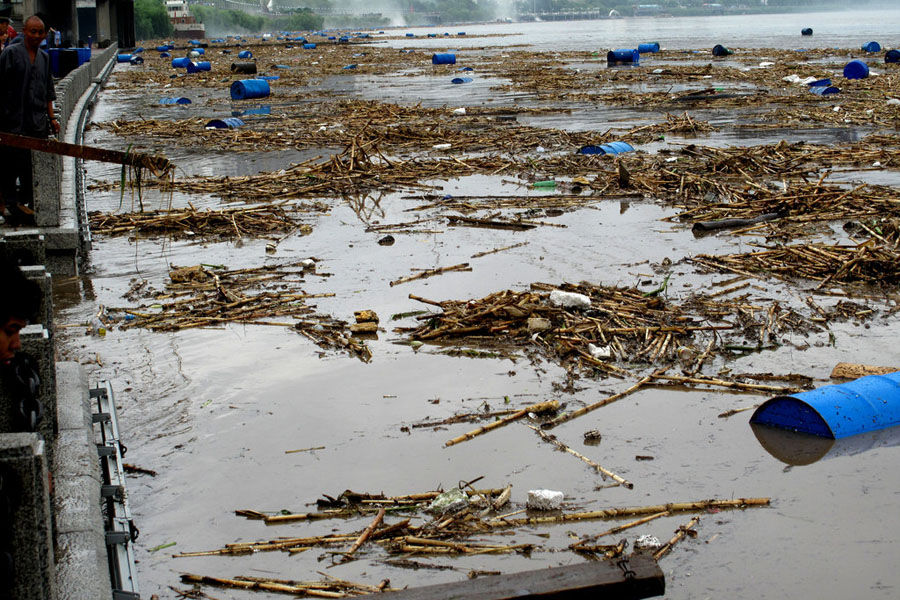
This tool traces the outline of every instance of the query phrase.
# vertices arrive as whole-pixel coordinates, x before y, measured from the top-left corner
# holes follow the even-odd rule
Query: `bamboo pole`
[[[750,384],[717,379],[709,377],[694,377],[672,376],[658,375],[654,379],[683,383],[700,384],[716,386],[745,391],[754,391],[779,394],[787,394],[796,393],[803,390],[799,388],[783,387],[758,384]]]
[[[631,528],[639,526],[659,518],[668,516],[672,513],[668,511],[662,511],[652,515],[638,519],[622,525],[614,527],[600,533],[582,539],[570,545],[570,549],[576,550],[585,545],[607,535],[612,535]]]
[[[345,554],[342,562],[348,561],[355,552],[366,542],[376,529],[382,522],[386,512],[386,510],[383,506],[378,512],[372,521],[360,535],[354,543]]]
[[[761,498],[740,498],[729,500],[718,500],[714,499],[690,502],[672,503],[637,507],[617,508],[577,513],[569,513],[555,516],[514,519],[499,517],[487,521],[485,525],[490,528],[496,528],[525,525],[547,524],[588,520],[606,520],[628,516],[648,515],[666,511],[671,513],[680,512],[697,512],[712,509],[732,509],[769,506],[770,498]]]
[[[559,416],[544,424],[544,428],[551,428],[568,421],[581,416],[606,405],[610,404],[635,392],[647,384],[667,371],[671,367],[669,366],[657,370],[643,378],[626,390],[594,403],[565,414]]]
[[[693,517],[687,525],[679,527],[673,537],[652,556],[657,561],[669,552],[670,552],[674,545],[688,535],[693,537],[697,533],[692,529],[700,522],[700,516],[698,515]]]
[[[576,451],[557,439],[556,436],[543,431],[539,428],[531,425],[525,424],[530,428],[540,435],[542,439],[554,445],[559,449],[572,455],[578,458],[593,468],[604,477],[610,477],[619,484],[629,489],[633,489],[633,483],[610,471]]]
[[[454,438],[445,442],[444,446],[448,447],[472,439],[480,435],[509,424],[525,416],[531,412],[538,413],[557,410],[559,407],[559,403],[556,399],[530,405],[505,417]]]
[[[400,278],[389,283],[391,287],[400,284],[416,280],[430,277],[453,271],[467,271],[472,270],[468,263],[463,263],[450,266],[424,270],[414,275]]]

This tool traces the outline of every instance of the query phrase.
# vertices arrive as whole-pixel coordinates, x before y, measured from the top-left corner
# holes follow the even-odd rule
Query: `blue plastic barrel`
[[[78,57],[78,64],[79,66],[91,60],[91,47],[84,47],[82,48],[78,48],[76,49]]]
[[[267,81],[272,81],[277,80],[281,77],[277,75],[260,75],[256,78]]]
[[[734,53],[732,50],[720,44],[718,44],[713,47],[712,52],[713,56],[720,57],[728,56]]]
[[[885,55],[885,63],[896,63],[900,62],[900,50],[894,49],[888,51]]]
[[[804,36],[812,36],[813,34],[813,29],[808,27],[801,30],[801,35]]]
[[[469,66],[465,67],[462,67],[458,69],[458,71],[465,72],[470,72],[475,70],[471,67],[467,67]]]
[[[808,434],[837,439],[900,424],[900,372],[886,375],[872,375],[842,384],[826,386],[812,391],[772,398],[759,407],[752,416],[751,423],[769,425]]]
[[[160,45],[156,47],[156,49],[157,51],[164,52],[169,50],[169,46],[167,45]]]
[[[316,49],[317,45],[314,43],[304,43],[302,46],[303,49]]]
[[[253,58],[252,57],[252,52],[249,50],[243,50],[238,53],[238,58],[245,59]]]
[[[268,97],[271,91],[268,81],[265,79],[256,79],[240,80],[236,81],[231,84],[230,92],[232,100],[239,100]]]
[[[180,105],[191,104],[192,101],[188,98],[184,97],[167,97],[159,99],[160,104],[171,105]]]
[[[830,86],[832,82],[830,78],[824,78],[808,83],[808,87],[825,87]]]
[[[406,33],[405,36],[408,37],[412,38],[415,37],[415,34],[411,33]]]
[[[873,53],[881,51],[881,46],[878,42],[874,41],[870,41],[862,46],[862,50],[866,52]]]
[[[236,117],[228,117],[223,119],[213,119],[208,122],[205,127],[208,129],[232,129],[244,125],[244,121]]]
[[[440,65],[449,64],[451,65],[456,63],[456,55],[452,53],[436,53],[432,55],[432,65]]]
[[[639,44],[637,49],[639,53],[656,53],[660,51],[660,45],[656,41],[651,43],[643,43]]]
[[[451,81],[452,84],[462,84],[469,83],[473,81],[473,78],[469,77],[460,77],[458,78],[453,78]]]
[[[617,49],[617,50],[608,51],[607,58],[608,63],[629,63],[638,64],[640,59],[639,53],[637,49]]]
[[[466,32],[464,31],[460,31],[456,33],[458,34],[456,35],[461,36],[465,36],[466,34]]]
[[[607,144],[595,145],[589,145],[581,147],[578,151],[579,154],[594,155],[615,155],[635,150],[630,144],[620,141],[615,141]]]
[[[131,61],[132,55],[130,54],[117,54],[117,62],[120,63],[126,63]]]
[[[171,56],[172,55],[168,52],[161,52],[159,56],[161,58],[170,58]]]
[[[139,46],[131,51],[132,54],[139,54],[143,52],[144,52],[144,48]]]
[[[834,86],[827,85],[829,86],[811,86],[809,89],[812,93],[823,96],[836,94],[840,93],[840,89]]]
[[[343,67],[341,68],[344,70],[350,70],[355,69],[359,66],[356,64],[351,64]]]
[[[188,73],[194,73],[202,71],[211,71],[211,63],[208,61],[202,61],[194,62],[190,61],[186,68]]]
[[[869,68],[867,64],[860,60],[856,59],[848,62],[844,69],[843,74],[846,79],[863,79],[868,77],[869,73]]]
[[[139,55],[132,55],[129,61],[130,64],[135,65],[139,65],[144,63],[144,58]]]
[[[186,68],[191,62],[189,58],[185,57],[180,57],[172,59],[171,64],[172,68]]]

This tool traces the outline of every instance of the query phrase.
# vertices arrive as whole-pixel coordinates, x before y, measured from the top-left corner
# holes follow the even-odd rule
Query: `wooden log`
[[[141,153],[122,152],[118,151],[62,142],[51,139],[34,138],[10,133],[0,132],[0,145],[32,150],[83,159],[131,166],[137,168],[143,167],[151,169],[155,174],[160,175],[171,170],[174,166],[163,156],[152,156]]]
[[[506,425],[525,416],[531,412],[538,413],[556,410],[559,408],[559,403],[556,399],[531,405],[515,412],[508,416],[454,438],[445,442],[445,448],[468,440],[490,431]]]
[[[655,560],[645,554],[631,554],[621,564],[611,561],[593,561],[574,565],[509,574],[480,577],[463,581],[414,588],[401,591],[360,597],[387,600],[432,600],[436,598],[453,598],[457,600],[502,600],[552,598],[559,600],[571,600],[594,597],[636,600],[662,595],[665,591],[665,578]]]
[[[830,378],[835,379],[856,379],[860,377],[871,375],[883,375],[900,371],[900,368],[885,366],[876,366],[853,363],[841,362],[836,364],[831,373]]]

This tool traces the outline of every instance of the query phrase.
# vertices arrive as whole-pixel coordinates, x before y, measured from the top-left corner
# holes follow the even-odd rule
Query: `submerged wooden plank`
[[[664,595],[665,589],[664,575],[654,559],[646,554],[631,554],[621,567],[618,560],[588,562],[570,566],[549,568],[511,574],[483,577],[459,582],[420,587],[396,592],[361,596],[390,600],[511,600],[548,599],[571,600],[591,597],[604,598],[610,600],[634,600]],[[626,575],[627,568],[634,575]]]

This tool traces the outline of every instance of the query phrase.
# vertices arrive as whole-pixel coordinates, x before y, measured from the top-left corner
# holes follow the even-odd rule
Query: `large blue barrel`
[[[846,79],[863,79],[869,77],[869,68],[867,64],[860,60],[856,59],[848,62],[843,71],[843,74]]]
[[[801,35],[804,36],[812,36],[813,34],[813,29],[808,27],[801,30]]]
[[[660,51],[660,45],[656,41],[651,43],[643,43],[639,44],[637,49],[639,53],[655,53]]]
[[[232,129],[244,125],[244,121],[236,117],[229,117],[222,119],[213,119],[208,122],[205,127],[208,129]]]
[[[469,77],[461,77],[457,78],[453,78],[450,83],[457,84],[462,84],[469,83],[473,81],[473,78]]]
[[[132,54],[117,54],[117,62],[120,63],[125,63],[130,62],[132,58]]]
[[[582,146],[578,151],[579,154],[584,154],[589,155],[593,154],[598,155],[615,155],[635,150],[632,146],[626,142],[619,141],[615,141],[607,144]]]
[[[862,50],[866,52],[873,53],[881,51],[881,46],[878,42],[874,41],[870,41],[862,46]]]
[[[247,59],[252,58],[252,52],[249,50],[243,50],[238,53],[238,58],[243,59]]]
[[[194,73],[202,71],[211,71],[211,63],[208,61],[200,61],[198,62],[189,62],[186,68],[188,73]]]
[[[131,53],[134,54],[139,54],[143,52],[144,52],[144,48],[140,46],[134,49],[133,49]]]
[[[317,46],[316,43],[304,43],[302,46],[303,49],[316,49]]]
[[[82,48],[77,48],[76,50],[78,58],[78,66],[90,61],[91,57],[91,48],[87,47]]]
[[[189,58],[185,57],[180,57],[172,59],[171,64],[172,68],[186,68],[191,62]]]
[[[455,54],[451,53],[436,53],[432,55],[432,64],[435,65],[451,64],[451,65],[456,63],[456,58]]]
[[[170,49],[168,45],[160,45],[156,47],[156,49],[157,51],[162,52],[168,51]]]
[[[761,405],[754,413],[751,419],[752,423],[764,424],[818,436],[837,439],[900,424],[900,372],[884,375],[872,375],[842,384],[827,386],[807,392],[773,398]]]
[[[268,97],[271,92],[268,81],[264,79],[248,79],[236,81],[231,84],[230,92],[232,100],[239,100]]]
[[[888,51],[885,55],[885,63],[896,63],[900,62],[900,50],[894,49]]]
[[[640,59],[639,53],[637,49],[617,49],[617,50],[608,51],[607,58],[608,63],[629,63],[638,64]]]
[[[808,87],[826,87],[831,85],[831,78],[824,78],[808,83]]]
[[[718,44],[713,47],[712,52],[713,55],[719,57],[730,56],[728,55],[734,54],[732,50],[720,44]]]

